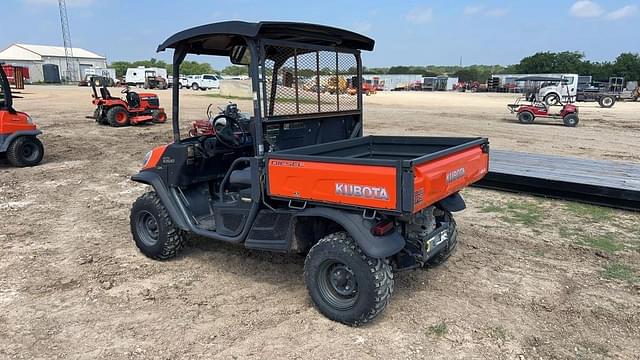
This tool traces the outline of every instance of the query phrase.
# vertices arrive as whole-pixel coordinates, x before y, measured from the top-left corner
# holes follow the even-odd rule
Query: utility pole
[[[58,0],[59,6],[60,19],[61,23],[63,39],[65,53],[65,57],[67,72],[67,81],[74,82],[78,80],[77,77],[76,68],[74,62],[73,50],[71,41],[66,5],[66,0]]]

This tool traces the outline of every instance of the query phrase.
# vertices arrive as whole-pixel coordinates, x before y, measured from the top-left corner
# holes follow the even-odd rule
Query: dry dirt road
[[[84,117],[92,112],[88,88],[32,86],[23,91],[25,98],[16,100],[16,108],[28,112],[40,124],[47,153],[41,167],[15,169],[0,162],[0,243],[3,248],[0,265],[0,359],[167,359],[186,358],[417,359],[640,359],[640,214],[477,189],[464,190],[469,209],[457,216],[461,241],[458,252],[443,267],[396,274],[396,290],[386,311],[373,324],[353,329],[327,320],[311,306],[302,277],[303,258],[254,252],[196,238],[181,256],[171,262],[153,262],[139,253],[131,241],[128,220],[130,205],[146,188],[129,180],[150,148],[170,140],[170,125],[117,128],[99,126]],[[617,104],[613,109],[601,110],[590,104],[581,107],[582,123],[574,129],[551,125],[522,126],[514,122],[504,106],[510,97],[483,94],[419,93],[380,94],[366,98],[366,132],[386,134],[478,135],[491,137],[492,147],[609,159],[640,160],[638,104]],[[226,100],[188,91],[183,94],[184,119],[203,117],[208,102],[222,105]],[[160,91],[162,104],[169,106],[169,92]]]

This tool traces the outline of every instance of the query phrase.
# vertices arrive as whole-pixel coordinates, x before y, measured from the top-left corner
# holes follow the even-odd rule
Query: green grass
[[[507,336],[507,332],[505,328],[500,325],[496,325],[498,326],[494,326],[489,329],[490,333],[489,334],[492,338],[500,340],[505,340]]]
[[[540,258],[545,256],[545,253],[541,250],[536,250],[532,252],[532,256],[537,257],[539,257]]]
[[[579,203],[568,203],[565,207],[568,212],[578,217],[584,218],[585,217],[598,221],[605,221],[611,219],[613,215],[613,211],[611,209],[604,207],[585,204]]]
[[[510,224],[519,224],[527,226],[532,226],[540,223],[543,217],[543,210],[538,202],[530,201],[510,201],[505,204],[489,204],[483,207],[480,211],[486,213],[497,213],[502,215],[500,219]]]
[[[640,280],[638,278],[635,274],[633,269],[629,266],[625,264],[619,263],[613,263],[606,266],[603,271],[602,274],[605,278],[610,279],[614,279],[626,281],[631,282],[636,282]]]
[[[430,334],[438,336],[442,336],[446,334],[448,330],[446,323],[442,322],[437,324],[431,325],[428,329],[428,334]]]
[[[602,250],[611,253],[622,250],[624,249],[624,245],[615,242],[614,238],[614,234],[610,233],[592,236],[588,235],[582,236],[577,240],[579,244]]]

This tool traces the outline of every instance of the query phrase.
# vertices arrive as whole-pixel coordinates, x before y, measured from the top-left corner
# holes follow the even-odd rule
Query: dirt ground
[[[171,140],[170,124],[122,128],[99,126],[84,117],[92,113],[89,88],[29,86],[15,102],[17,109],[28,112],[42,128],[46,154],[42,165],[32,168],[15,169],[0,161],[0,242],[3,252],[0,263],[0,358],[33,359],[72,358],[76,359],[277,358],[350,359],[640,359],[640,214],[478,189],[464,190],[469,209],[457,215],[460,232],[458,252],[442,267],[396,274],[396,290],[388,307],[372,324],[356,329],[327,320],[312,307],[302,277],[303,258],[250,251],[196,238],[182,255],[169,262],[154,262],[139,253],[132,242],[128,221],[130,205],[146,188],[130,181],[148,149]],[[618,103],[611,109],[600,109],[594,104],[580,105],[581,124],[576,128],[536,124],[527,126],[516,123],[505,107],[513,96],[457,93],[381,93],[366,98],[366,133],[387,134],[489,136],[493,148],[631,161],[640,161],[640,103]],[[187,90],[182,98],[184,121],[203,117],[208,103],[224,104],[226,100]],[[162,105],[170,106],[170,92],[159,91]],[[247,101],[240,101],[241,108],[249,109]]]

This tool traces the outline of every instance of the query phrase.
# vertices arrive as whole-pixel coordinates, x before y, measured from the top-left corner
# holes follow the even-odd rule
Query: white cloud
[[[581,0],[575,2],[571,7],[569,12],[571,16],[583,18],[592,17],[597,17],[603,14],[604,12],[600,5],[590,0]]]
[[[364,21],[360,21],[353,24],[352,28],[355,32],[362,33],[367,33],[371,30],[373,29],[373,23]]]
[[[485,15],[495,17],[501,17],[507,15],[509,12],[509,10],[504,8],[497,8],[493,9],[490,9],[485,12]]]
[[[608,20],[617,20],[634,15],[638,10],[638,6],[636,5],[628,5],[623,7],[609,13],[604,17]]]
[[[432,19],[433,15],[433,11],[431,8],[417,7],[410,11],[406,16],[406,20],[414,24],[422,24],[429,23]]]
[[[477,6],[469,5],[464,8],[463,13],[465,15],[473,15],[479,13],[484,8],[481,6]]]
[[[95,3],[95,0],[66,0],[66,5],[69,7],[84,7],[92,5]],[[37,6],[40,5],[58,5],[58,0],[23,0],[24,3],[28,5],[33,5]]]

